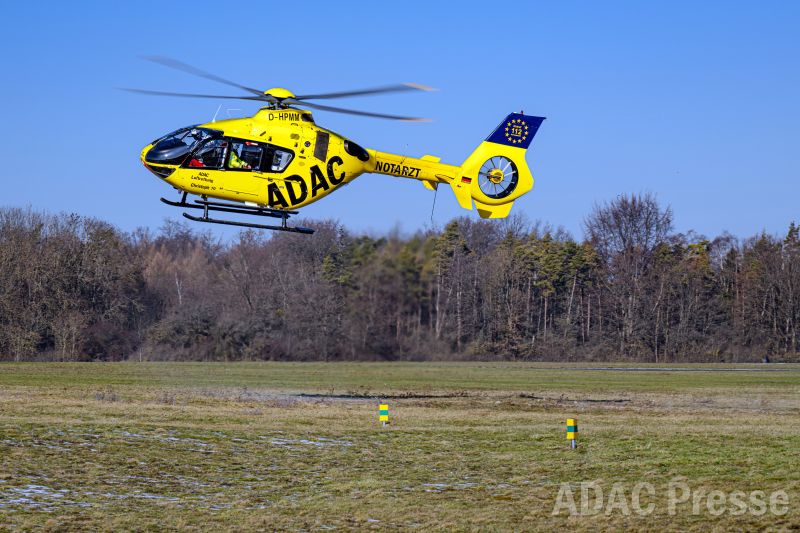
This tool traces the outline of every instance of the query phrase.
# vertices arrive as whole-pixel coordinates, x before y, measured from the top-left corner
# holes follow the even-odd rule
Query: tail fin
[[[487,139],[481,143],[460,167],[460,174],[452,185],[459,203],[466,208],[472,208],[469,201],[473,199],[481,218],[503,218],[508,215],[515,199],[530,191],[533,186],[533,179],[524,155],[545,117],[528,116],[520,113],[512,113],[506,117]]]

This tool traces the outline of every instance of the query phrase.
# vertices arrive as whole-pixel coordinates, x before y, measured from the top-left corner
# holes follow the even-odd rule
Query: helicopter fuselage
[[[254,228],[313,233],[311,228],[289,227],[285,221],[299,208],[321,199],[366,172],[419,180],[427,189],[436,190],[441,182],[450,186],[459,205],[468,210],[476,208],[481,218],[504,218],[508,215],[515,200],[531,190],[534,180],[524,156],[544,118],[511,112],[476,149],[458,166],[442,164],[438,157],[427,155],[417,158],[365,149],[346,138],[316,125],[308,108],[359,116],[406,121],[425,120],[413,117],[343,108],[312,101],[418,90],[431,91],[430,87],[412,83],[396,84],[357,90],[298,95],[284,88],[274,88],[264,91],[234,82],[171,58],[153,56],[146,59],[164,66],[240,89],[241,95],[222,95],[125,89],[130,92],[158,96],[246,100],[267,103],[252,117],[219,121],[180,129],[154,141],[142,150],[141,159],[148,170],[183,193],[179,202],[160,198],[165,204],[187,209],[203,209],[202,217],[182,213],[189,220]],[[209,211],[250,215],[280,219],[280,226],[210,218]],[[200,199],[186,200],[189,194],[198,195]],[[237,203],[221,203],[217,200],[231,200]]]
[[[316,125],[310,112],[305,110],[264,108],[251,117],[218,121],[179,130],[157,140],[145,147],[141,153],[142,162],[154,174],[179,190],[204,197],[230,200],[282,210],[296,209],[321,199],[366,172],[372,172],[421,180],[432,188],[440,181],[453,181],[458,172],[458,167],[438,163],[438,159],[430,157],[419,159],[365,149],[340,135]]]

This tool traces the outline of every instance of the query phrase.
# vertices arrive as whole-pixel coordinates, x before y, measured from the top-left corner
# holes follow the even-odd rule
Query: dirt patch
[[[323,393],[301,393],[292,396],[302,399],[319,399],[342,400],[385,400],[408,399],[433,399],[466,398],[480,395],[472,393],[465,391],[456,391],[458,392],[433,394],[417,393],[410,392],[406,393],[383,394],[363,393],[331,394]]]
[[[526,393],[520,393],[517,397],[528,399],[562,402],[579,402],[605,404],[616,404],[631,403],[631,399],[614,398],[608,399],[586,398],[567,398],[562,396],[557,398],[538,396]]]

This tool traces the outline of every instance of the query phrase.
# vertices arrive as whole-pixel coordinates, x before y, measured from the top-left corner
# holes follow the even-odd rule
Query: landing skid
[[[295,211],[285,211],[253,206],[254,207],[239,204],[222,202],[212,202],[205,199],[196,200],[192,203],[186,202],[188,193],[184,192],[179,202],[171,201],[164,198],[159,198],[165,204],[181,208],[203,209],[203,216],[199,217],[183,213],[183,217],[194,221],[268,230],[292,232],[306,234],[313,234],[315,230],[310,228],[288,226],[287,221],[290,216],[299,213]],[[214,211],[268,217],[281,219],[281,225],[270,225],[211,218],[207,215],[209,211]]]
[[[269,225],[234,221],[222,219],[216,219],[205,216],[201,217],[192,216],[187,213],[183,213],[183,216],[188,219],[194,221],[236,226],[242,227],[281,231],[293,232],[305,234],[313,234],[315,230],[310,228],[300,227]]]

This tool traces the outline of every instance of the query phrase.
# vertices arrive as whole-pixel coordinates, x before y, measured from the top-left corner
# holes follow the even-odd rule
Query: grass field
[[[0,364],[0,530],[293,530],[368,529],[381,530],[554,530],[558,529],[781,530],[800,529],[800,366],[691,366],[692,371],[609,370],[583,365],[473,363],[199,364]],[[580,483],[593,481],[604,493],[605,506],[597,515],[571,515],[566,509],[552,515],[560,491],[572,488],[579,508]],[[780,516],[750,504],[743,513],[730,504],[732,492],[785,491],[788,501]],[[651,483],[653,511],[642,515],[606,505],[614,483],[619,483],[629,508],[635,484]],[[697,514],[689,500],[668,513],[669,484],[684,483],[700,501]],[[564,434],[566,417],[579,418],[579,449],[570,451]],[[718,490],[727,498],[720,515],[706,505],[709,492]],[[380,397],[390,404],[391,426],[379,426],[377,408]]]

